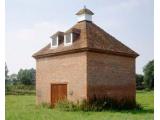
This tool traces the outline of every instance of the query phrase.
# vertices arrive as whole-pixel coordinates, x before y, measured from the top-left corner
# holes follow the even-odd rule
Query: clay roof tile
[[[64,44],[60,44],[56,49],[51,49],[49,44],[45,47],[33,55],[33,57],[38,58],[38,57],[53,56],[59,54],[65,53],[69,53],[72,51],[76,52],[76,51],[80,50],[93,51],[102,52],[112,54],[121,55],[131,57],[137,57],[138,55],[138,54],[128,47],[114,37],[109,34],[105,31],[95,24],[91,22],[87,21],[81,21],[83,22],[79,22],[70,29],[67,31],[80,31],[79,38],[78,36],[77,40],[73,41],[73,44],[69,46],[64,46]]]

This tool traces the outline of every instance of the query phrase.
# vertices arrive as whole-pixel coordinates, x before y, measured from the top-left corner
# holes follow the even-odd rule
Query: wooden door
[[[66,99],[67,95],[67,84],[51,84],[51,106],[54,106],[56,102],[60,101],[58,100],[62,100]]]

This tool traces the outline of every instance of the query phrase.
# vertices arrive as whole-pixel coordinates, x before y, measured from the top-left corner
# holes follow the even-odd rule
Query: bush
[[[127,99],[122,99],[119,101],[117,101],[111,98],[102,98],[98,99],[95,97],[89,101],[85,100],[84,100],[80,102],[74,103],[66,100],[62,101],[59,101],[55,106],[55,108],[65,111],[95,111],[112,110],[124,110],[137,109],[141,109],[141,106],[134,101],[130,101]]]
[[[35,87],[31,85],[24,85],[20,84],[18,85],[6,85],[6,89],[5,94],[8,95],[22,95],[29,94],[27,95],[31,94],[35,94]]]

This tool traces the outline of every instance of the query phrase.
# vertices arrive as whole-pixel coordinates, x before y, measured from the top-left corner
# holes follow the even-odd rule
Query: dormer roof
[[[81,30],[76,28],[72,28],[68,30],[64,33],[71,33],[80,34]]]
[[[58,35],[59,36],[63,36],[64,34],[64,32],[58,31],[52,35],[51,38],[57,36]]]

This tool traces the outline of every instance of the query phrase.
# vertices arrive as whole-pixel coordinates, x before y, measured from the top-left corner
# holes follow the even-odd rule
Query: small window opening
[[[73,39],[73,33],[69,33],[65,35],[64,38],[64,45],[67,46],[72,45]]]
[[[58,47],[58,36],[54,37],[53,36],[51,43],[51,47],[54,48]]]

